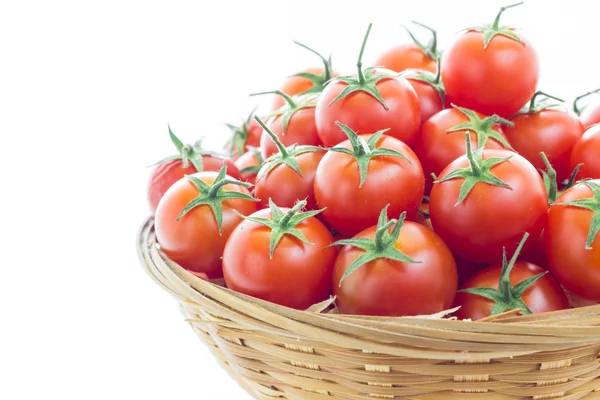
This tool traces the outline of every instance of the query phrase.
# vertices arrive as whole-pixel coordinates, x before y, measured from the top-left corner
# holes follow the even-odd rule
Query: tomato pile
[[[196,275],[225,285],[232,290],[292,308],[305,309],[334,295],[339,313],[387,316],[406,316],[430,314],[458,307],[457,318],[476,320],[512,310],[524,315],[573,307],[572,297],[589,304],[600,302],[600,106],[588,100],[598,89],[578,97],[571,108],[561,99],[538,90],[539,69],[537,53],[527,39],[513,27],[501,24],[502,15],[517,4],[501,8],[492,24],[464,29],[442,53],[438,48],[436,31],[417,22],[432,35],[428,44],[423,44],[409,31],[414,43],[400,43],[377,57],[371,65],[363,67],[363,55],[371,29],[369,24],[358,56],[357,69],[349,76],[334,70],[330,59],[299,43],[295,43],[319,56],[323,66],[301,70],[274,91],[252,94],[273,100],[268,114],[260,117],[255,111],[240,125],[229,125],[232,132],[226,154],[205,150],[201,141],[186,145],[168,128],[175,154],[157,163],[149,181],[148,198],[154,221],[157,241],[165,255]]]

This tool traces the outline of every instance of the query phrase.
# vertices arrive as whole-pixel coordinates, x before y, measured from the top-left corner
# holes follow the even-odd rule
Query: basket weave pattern
[[[522,317],[506,314],[492,321],[471,322],[431,317],[405,318],[357,317],[331,313],[331,300],[304,311],[297,311],[249,297],[199,279],[165,257],[160,251],[154,235],[152,218],[142,225],[138,235],[138,251],[141,263],[157,283],[177,299],[187,322],[212,352],[222,367],[255,399],[325,400],[338,399],[453,399],[502,400],[527,399],[600,400],[600,305]]]

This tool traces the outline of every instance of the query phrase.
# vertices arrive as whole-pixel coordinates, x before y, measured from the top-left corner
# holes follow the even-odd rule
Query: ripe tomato
[[[595,90],[591,91],[577,97],[573,104],[573,109],[575,113],[579,115],[580,120],[584,127],[584,129],[588,129],[595,124],[600,123],[600,103],[596,103],[590,106],[582,107],[579,104],[579,102],[590,95],[600,93],[600,88]]]
[[[405,70],[402,76],[406,78],[416,92],[419,100],[421,119],[421,125],[425,122],[432,116],[442,111],[445,107],[445,90],[440,79],[440,73],[434,74],[427,71],[411,69]]]
[[[335,243],[343,246],[335,262],[333,277],[333,293],[336,297],[336,303],[340,313],[347,314],[386,316],[409,316],[431,314],[450,308],[455,297],[457,286],[457,274],[456,265],[451,252],[437,234],[419,223],[404,220],[406,213],[402,213],[399,220],[387,221],[387,206],[382,210],[378,225],[370,227],[350,239],[342,240]]]
[[[578,180],[586,178],[600,179],[600,125],[595,125],[588,129],[579,139],[572,148],[569,165],[572,171],[577,165],[582,164],[578,171],[576,178]]]
[[[556,172],[559,183],[568,178],[572,170],[569,165],[571,150],[584,131],[583,126],[576,115],[559,109],[550,108],[547,104],[536,104],[536,98],[541,95],[560,101],[563,101],[552,96],[549,96],[542,92],[538,92],[532,97],[529,108],[508,119],[514,124],[504,128],[504,132],[510,143],[515,150],[533,164],[537,169],[543,169],[545,165],[539,153],[544,152]]]
[[[554,276],[544,269],[534,264],[522,261],[517,261],[514,256],[510,262],[490,265],[478,271],[462,285],[455,299],[455,306],[461,307],[455,314],[460,319],[478,320],[492,315],[496,315],[509,310],[524,309],[521,314],[539,313],[560,310],[570,308],[569,301],[564,291]]]
[[[414,218],[423,197],[424,180],[422,167],[414,152],[405,144],[399,140],[383,134],[384,130],[370,135],[358,135],[347,126],[339,124],[340,128],[346,133],[348,139],[328,151],[318,165],[314,186],[316,200],[319,207],[327,207],[322,216],[333,229],[348,237],[376,224],[380,211],[386,204],[390,204],[390,212],[397,214],[406,211],[409,218]]]
[[[202,148],[201,141],[196,142],[194,145],[184,145],[178,137],[173,133],[169,126],[169,132],[171,139],[177,150],[178,154],[167,158],[157,164],[150,176],[147,186],[147,198],[152,213],[155,213],[158,205],[165,192],[176,182],[186,175],[190,175],[200,171],[219,171],[223,166],[223,162],[227,162],[227,171],[229,175],[235,179],[240,179],[240,172],[232,160],[224,158],[216,153],[210,152]]]
[[[258,122],[269,136],[279,151],[267,159],[258,174],[255,186],[255,196],[259,199],[261,207],[266,208],[271,201],[280,206],[290,208],[294,206],[297,201],[303,199],[307,201],[306,208],[311,209],[316,209],[316,202],[314,194],[314,183],[317,167],[324,155],[324,149],[319,147],[303,146],[292,146],[285,148],[274,133],[270,131],[263,121],[257,117]]]
[[[293,42],[297,45],[311,52],[321,59],[324,67],[314,67],[308,68],[303,71],[286,78],[279,91],[291,96],[313,93],[320,93],[328,82],[333,78],[340,75],[332,69],[331,56],[327,59],[316,51],[298,42]],[[272,109],[277,110],[285,105],[285,99],[279,95],[274,97]]]
[[[239,169],[240,173],[240,180],[254,184],[257,175],[264,161],[259,148],[252,147],[245,153],[235,161],[235,166]],[[257,122],[257,126],[261,127],[260,126]]]
[[[474,143],[473,149],[482,146],[487,149],[494,149],[511,148],[504,135],[500,126],[497,122],[507,122],[496,116],[487,117],[468,109],[455,106],[453,108],[445,109],[431,117],[422,125],[420,133],[413,148],[422,165],[426,181],[425,193],[430,193],[433,183],[432,173],[438,175],[449,164],[457,158],[465,154],[465,135],[468,131],[471,139]]]
[[[533,165],[523,157],[508,150],[482,149],[472,152],[467,134],[467,154],[456,159],[443,170],[433,187],[430,197],[430,216],[433,228],[442,237],[453,253],[462,258],[477,263],[495,263],[501,261],[503,248],[512,256],[520,239],[526,231],[533,237],[537,237],[545,225],[548,206],[548,198],[544,183],[540,175]],[[525,249],[532,243],[527,243]]]
[[[371,28],[370,24],[359,55],[357,76],[338,77],[328,84],[318,98],[315,113],[317,131],[323,144],[328,147],[334,146],[346,139],[342,131],[340,131],[336,123],[340,122],[351,127],[361,134],[374,132],[383,129],[389,129],[386,135],[398,138],[410,146],[414,141],[418,132],[421,120],[419,102],[416,92],[405,77],[397,76],[390,70],[369,68],[362,70],[362,54]]]
[[[246,120],[239,127],[231,124],[225,124],[232,131],[232,136],[227,146],[232,159],[236,160],[251,149],[259,146],[262,132],[262,129],[252,117],[254,113],[253,111]]]
[[[237,292],[296,309],[305,309],[326,299],[331,292],[331,274],[337,251],[334,247],[326,247],[332,244],[333,238],[329,230],[314,216],[320,211],[298,212],[306,203],[301,201],[293,208],[278,208],[272,201],[269,209],[263,209],[249,216],[234,229],[226,244],[223,255],[223,269],[225,281],[228,287]]]
[[[431,28],[423,24],[413,21],[413,23],[426,29],[430,32],[432,36],[428,44],[424,45],[414,36],[410,30],[406,29],[413,42],[414,43],[402,43],[387,50],[376,59],[373,65],[391,70],[397,72],[401,72],[410,69],[418,69],[436,73],[436,61],[439,57],[437,46],[437,32]]]
[[[281,91],[260,93],[257,94],[276,93],[284,98],[288,104],[287,107],[281,108],[278,112],[274,113],[274,117],[269,120],[268,125],[269,129],[276,135],[284,146],[298,145],[317,146],[322,144],[316,128],[315,119],[315,106],[316,104],[314,96],[292,98]],[[260,143],[263,158],[267,158],[274,154],[279,150],[269,135],[263,130]]]
[[[515,33],[513,28],[499,26],[500,15],[512,5],[501,9],[492,25],[479,28],[472,28],[459,36],[443,54],[441,75],[446,89],[448,102],[489,115],[497,114],[502,117],[507,117],[519,111],[531,98],[536,90],[539,76],[539,66],[537,54],[529,42],[521,35]]]
[[[600,239],[597,234],[599,227],[598,221],[600,206],[600,180],[596,179],[579,183],[562,193],[550,209],[544,235],[546,252],[550,269],[564,287],[570,292],[589,300],[600,301]]]
[[[222,277],[221,259],[227,238],[242,219],[235,211],[247,216],[256,211],[256,199],[250,196],[248,189],[250,184],[235,180],[226,175],[226,166],[218,172],[207,171],[193,174],[179,180],[168,189],[158,205],[154,219],[156,237],[163,253],[182,267],[193,272],[204,273],[211,279]]]

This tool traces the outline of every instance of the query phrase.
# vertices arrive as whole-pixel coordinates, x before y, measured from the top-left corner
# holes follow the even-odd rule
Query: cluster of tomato
[[[339,313],[394,316],[433,314],[460,305],[456,316],[475,320],[517,308],[523,314],[571,308],[567,293],[594,303],[600,301],[600,184],[600,124],[600,104],[580,110],[578,97],[571,112],[560,99],[537,90],[539,70],[537,55],[529,42],[513,28],[499,24],[502,13],[513,5],[502,8],[492,24],[463,31],[440,56],[435,33],[430,27],[432,38],[426,46],[410,34],[414,41],[391,48],[365,69],[361,62],[371,27],[367,29],[354,75],[342,76],[331,67],[331,60],[298,43],[319,56],[325,65],[290,76],[276,94],[272,112],[263,118],[253,114],[240,126],[229,126],[234,131],[227,156],[205,150],[200,142],[186,146],[168,129],[178,154],[160,162],[150,179],[149,194],[157,240],[164,254],[201,278],[223,281],[228,289],[301,310],[335,295]]]

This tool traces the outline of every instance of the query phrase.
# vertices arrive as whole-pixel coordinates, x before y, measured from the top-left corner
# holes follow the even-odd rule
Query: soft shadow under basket
[[[526,316],[516,316],[509,313],[490,320],[474,322],[453,320],[442,315],[404,318],[361,317],[332,314],[332,300],[322,303],[304,311],[297,311],[243,295],[198,278],[164,256],[156,243],[152,218],[147,218],[138,233],[138,250],[141,263],[156,282],[177,299],[186,320],[222,366],[253,398],[264,400],[402,399],[503,400],[525,399],[600,400],[600,305]]]

